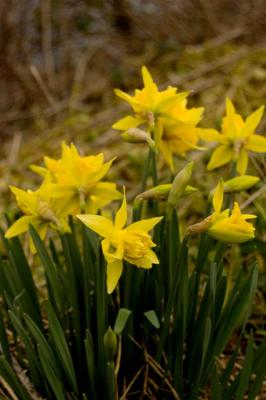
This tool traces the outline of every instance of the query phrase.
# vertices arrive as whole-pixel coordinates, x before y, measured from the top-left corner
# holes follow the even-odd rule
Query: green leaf
[[[157,329],[161,328],[160,327],[160,323],[156,313],[154,310],[149,310],[151,311],[144,312],[144,315],[151,324],[152,325]]]
[[[211,399],[216,400],[222,400],[222,386],[220,380],[219,382],[219,377],[217,369],[217,368],[215,365],[211,380]]]
[[[94,345],[91,333],[88,328],[86,331],[86,339],[84,340],[86,359],[88,373],[89,387],[89,389],[93,400],[95,399],[96,400],[95,379],[95,368],[96,370],[95,363]]]
[[[55,395],[56,399],[57,400],[64,400],[66,399],[61,381],[58,377],[54,371],[53,365],[51,365],[51,360],[49,356],[46,352],[44,347],[39,344],[38,343],[37,348],[38,353],[41,363],[46,375],[46,377]]]
[[[34,282],[30,267],[27,260],[19,239],[20,238],[14,237],[9,242],[10,248],[13,258],[17,273],[18,273],[22,281],[28,295],[29,300],[32,304],[32,312],[33,310],[32,316],[37,324],[41,327],[42,326],[41,319],[41,315],[39,303],[38,298],[38,292]]]
[[[13,310],[9,310],[8,312],[11,322],[15,329],[17,333],[20,337],[25,347],[25,351],[28,358],[30,375],[33,382],[38,389],[43,388],[43,384],[42,381],[43,377],[41,376],[42,372],[37,355],[35,352],[34,348],[27,331],[26,331],[21,322]]]
[[[67,294],[69,301],[70,305],[72,308],[72,316],[74,328],[74,332],[76,339],[76,343],[80,354],[81,338],[80,333],[81,329],[80,324],[81,324],[80,311],[79,299],[79,295],[78,295],[80,291],[78,287],[77,277],[75,271],[76,266],[77,266],[75,261],[72,257],[70,248],[71,244],[71,240],[66,234],[61,237],[62,240],[63,250],[67,268],[67,278],[66,282],[67,288]]]
[[[63,294],[61,284],[59,280],[55,265],[48,253],[43,243],[35,229],[31,225],[29,229],[34,245],[37,251],[43,265],[45,269],[48,280],[50,286],[52,291],[52,295],[54,296],[58,310],[62,313],[63,307]]]
[[[252,369],[253,355],[253,343],[254,345],[253,333],[251,332],[249,337],[245,358],[245,362],[243,367],[240,373],[239,385],[238,386],[236,394],[236,400],[242,400],[247,389]]]
[[[4,356],[0,356],[0,376],[2,376],[14,391],[19,398],[21,400],[31,400],[31,398],[28,394],[27,392],[18,379],[15,373],[10,365]]]
[[[117,315],[114,326],[114,332],[118,335],[120,335],[124,329],[128,319],[132,312],[132,311],[121,307]]]
[[[49,328],[51,335],[53,341],[55,346],[55,350],[61,362],[64,371],[70,385],[74,393],[77,394],[78,392],[77,383],[73,363],[69,349],[64,334],[63,330],[58,320],[54,310],[52,306],[49,302],[46,302],[45,307],[47,312],[49,324]]]
[[[248,313],[250,310],[250,303],[252,299],[251,294],[255,295],[254,294],[254,288],[256,284],[257,280],[258,272],[256,266],[251,273],[250,278],[246,278],[241,288],[239,288],[239,282],[236,282],[235,286],[232,291],[231,295],[229,297],[227,306],[224,309],[223,314],[216,328],[215,349],[215,354],[217,355],[221,353],[226,345],[232,333],[236,326],[239,322],[239,317],[243,312],[246,307],[248,302]]]
[[[211,322],[210,318],[207,318],[206,321],[204,333],[203,338],[202,348],[201,365],[201,370],[202,370],[204,365],[205,359],[207,352],[211,336],[212,323]]]
[[[252,373],[256,375],[255,376],[254,380],[251,386],[250,385],[249,396],[249,400],[254,400],[261,389],[263,381],[264,381],[266,374],[266,365],[265,361],[266,357],[266,338],[265,338],[261,345],[258,347],[253,358],[253,364]]]
[[[11,359],[9,347],[7,338],[6,331],[3,319],[2,312],[0,312],[0,344],[4,355],[6,359],[9,363],[11,363]]]
[[[49,360],[49,366],[53,368],[55,372],[58,377],[62,378],[62,374],[57,362],[56,356],[53,352],[45,337],[33,320],[26,314],[23,315],[23,316],[26,322],[28,328],[34,339],[39,347],[41,352],[45,354],[45,359]]]

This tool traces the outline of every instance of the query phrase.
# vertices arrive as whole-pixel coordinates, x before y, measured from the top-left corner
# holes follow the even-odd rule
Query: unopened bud
[[[115,333],[111,328],[110,326],[109,326],[104,336],[103,343],[104,341],[104,345],[107,361],[108,362],[113,362],[117,349],[117,337]]]
[[[122,138],[126,141],[132,143],[148,143],[151,148],[153,149],[155,148],[155,144],[150,135],[145,131],[141,129],[137,128],[130,128],[125,132],[121,134]]]
[[[259,178],[255,176],[245,175],[237,177],[236,177],[229,180],[224,183],[224,192],[238,192],[249,189],[250,188],[256,184],[259,180]]]
[[[259,180],[259,178],[255,176],[245,175],[241,176],[239,176],[231,179],[224,182],[224,193],[228,193],[239,192],[249,189],[256,184]],[[209,197],[209,201],[211,201],[213,197],[215,189],[210,192]]]
[[[192,225],[187,228],[186,233],[186,234],[197,233],[206,232],[208,229],[210,225],[212,220],[212,216],[209,216],[202,221],[198,223]]]
[[[143,200],[156,199],[160,200],[164,200],[168,197],[172,184],[163,184],[156,186],[144,192],[139,194],[136,199]]]
[[[163,184],[156,186],[146,191],[139,194],[136,198],[137,201],[153,199],[160,200],[167,200],[170,191],[172,187],[172,184]],[[184,191],[181,195],[180,197],[184,197],[189,195],[193,193],[198,190],[194,187],[190,186],[186,186]]]
[[[176,207],[177,202],[179,198],[183,196],[184,193],[188,183],[190,181],[192,173],[194,163],[190,162],[177,174],[173,181],[171,189],[169,193],[167,204],[167,211],[168,213]]]

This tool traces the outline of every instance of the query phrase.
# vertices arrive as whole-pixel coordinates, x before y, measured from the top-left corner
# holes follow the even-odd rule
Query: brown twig
[[[5,390],[8,394],[10,396],[10,400],[19,400],[17,396],[16,396],[14,392],[7,382],[5,381],[3,377],[0,376],[0,383]]]
[[[40,74],[38,70],[35,66],[31,65],[30,68],[30,70],[32,74],[40,88],[47,100],[51,106],[55,106],[56,102],[55,100],[49,91],[46,85],[45,84],[43,79]]]
[[[240,209],[242,210],[244,209],[258,198],[264,193],[266,192],[266,185],[264,185],[258,190],[250,196],[249,197],[247,200],[240,205]]]
[[[149,363],[149,364],[154,371],[155,372],[156,372],[159,377],[164,378],[164,372],[161,366],[148,354],[147,355],[147,359]],[[173,396],[173,399],[177,400],[181,400],[178,394],[167,378],[165,378],[165,383],[171,392]]]
[[[126,388],[123,394],[120,398],[120,400],[125,400],[127,395],[134,384],[142,372],[145,367],[145,365],[143,365],[137,372],[134,376],[133,378],[129,384]]]

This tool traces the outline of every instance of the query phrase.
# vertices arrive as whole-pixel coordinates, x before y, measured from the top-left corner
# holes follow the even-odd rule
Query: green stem
[[[143,169],[142,184],[141,188],[141,192],[144,192],[146,189],[147,185],[147,181],[149,174],[151,159],[153,150],[149,149],[148,155],[145,161]]]
[[[151,170],[152,174],[153,186],[157,186],[158,184],[158,178],[157,169],[156,156],[156,152],[152,150],[151,151]]]
[[[107,387],[106,385],[107,391],[107,396],[108,400],[115,400],[115,367],[114,362],[107,362]]]

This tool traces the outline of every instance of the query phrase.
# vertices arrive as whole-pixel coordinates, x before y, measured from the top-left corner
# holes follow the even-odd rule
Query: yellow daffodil
[[[255,133],[256,128],[260,122],[264,111],[264,106],[260,107],[244,120],[240,115],[236,113],[235,109],[231,101],[227,97],[226,102],[226,115],[223,119],[222,128],[222,132],[220,133],[213,131],[202,131],[200,134],[201,138],[208,141],[214,141],[220,144],[214,151],[208,165],[208,170],[212,170],[228,163],[233,160],[236,161],[236,167],[239,174],[241,175],[245,174],[248,164],[248,151],[258,152],[261,153],[266,152],[266,138]]]
[[[159,217],[141,220],[125,227],[127,219],[127,212],[126,197],[124,196],[121,207],[117,212],[114,221],[99,215],[79,215],[77,216],[85,225],[104,238],[101,243],[104,256],[107,262],[107,289],[108,293],[112,293],[116,286],[121,276],[123,268],[123,260],[142,268],[149,269],[155,264],[159,263],[158,258],[151,248],[155,246],[148,233],[163,217]]]
[[[62,201],[59,205],[56,200],[48,200],[42,196],[42,192],[47,184],[45,180],[42,185],[38,190],[34,191],[29,190],[25,191],[12,186],[10,188],[16,197],[18,206],[25,215],[19,218],[7,231],[5,235],[6,238],[11,238],[28,231],[29,225],[33,225],[43,240],[46,235],[48,227],[66,232],[69,232],[70,230],[67,220],[67,216],[64,209],[64,204]],[[30,242],[32,251],[34,251],[34,246]]]
[[[174,168],[173,154],[178,155],[185,157],[188,151],[197,149],[202,150],[205,149],[197,145],[199,138],[199,133],[201,129],[191,125],[187,124],[178,123],[174,125],[172,124],[169,125],[165,123],[159,123],[158,130],[158,147],[162,154],[165,160],[173,172]]]
[[[136,90],[133,97],[119,90],[115,90],[116,94],[131,105],[135,114],[134,116],[127,116],[113,125],[114,129],[125,131],[127,132],[122,136],[128,141],[132,136],[130,130],[135,129],[140,125],[147,125],[147,129],[146,136],[149,135],[149,141],[143,134],[141,140],[149,143],[150,147],[154,149],[154,147],[160,151],[172,170],[174,169],[173,158],[173,154],[184,157],[188,151],[195,149],[203,149],[197,146],[201,129],[196,126],[201,120],[204,109],[203,107],[187,109],[187,100],[188,92],[184,92],[177,94],[177,88],[169,87],[163,91],[159,91],[151,76],[146,68],[142,66],[142,71],[144,86],[143,90]]]
[[[235,243],[241,243],[249,240],[255,237],[254,233],[255,229],[251,223],[247,222],[247,220],[256,218],[256,215],[246,214],[241,214],[238,202],[235,202],[231,214],[229,209],[222,211],[224,187],[223,181],[221,179],[215,190],[213,198],[213,206],[214,210],[213,214],[208,217],[200,223],[190,226],[187,232],[198,232],[207,231],[209,235],[222,242]]]
[[[110,202],[121,198],[121,193],[116,190],[116,184],[109,182],[99,182],[107,173],[113,161],[112,160],[104,164],[104,157],[102,153],[95,156],[91,156],[81,157],[73,143],[68,147],[63,141],[62,146],[62,157],[58,161],[48,157],[44,158],[46,168],[42,168],[33,166],[34,171],[43,175],[49,172],[52,177],[52,182],[46,188],[46,196],[50,198],[66,200],[68,207],[68,213],[73,215],[80,212],[81,210],[90,213],[95,213]]]
[[[130,104],[135,112],[135,116],[127,116],[117,122],[113,126],[114,129],[122,130],[126,131],[130,128],[136,127],[146,122],[153,125],[155,120],[159,115],[163,115],[165,110],[173,103],[178,103],[186,98],[189,92],[177,93],[177,88],[169,86],[166,90],[159,91],[157,86],[153,80],[145,65],[142,68],[142,75],[144,84],[144,88],[140,90],[135,90],[134,97],[118,89],[115,90],[116,95]]]

